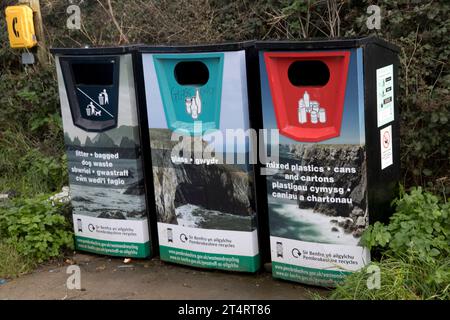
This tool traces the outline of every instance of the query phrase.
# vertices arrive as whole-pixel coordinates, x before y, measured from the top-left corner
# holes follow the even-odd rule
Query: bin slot
[[[73,73],[76,86],[77,85],[98,85],[109,86],[113,85],[114,63],[73,63],[72,68]]]
[[[318,87],[325,86],[328,82],[330,78],[330,72],[328,66],[323,61],[315,60],[298,60],[300,61],[295,61],[289,66],[288,71],[288,77],[291,84],[298,87],[305,86],[313,86]]]
[[[176,64],[174,71],[175,78],[179,85],[183,85],[200,86],[204,85],[208,82],[209,78],[209,71],[207,66],[203,62],[199,61],[183,61]]]

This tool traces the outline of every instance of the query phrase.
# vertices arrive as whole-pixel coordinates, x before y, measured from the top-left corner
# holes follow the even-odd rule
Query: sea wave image
[[[338,226],[348,218],[338,216],[334,217],[317,212],[312,209],[301,209],[295,204],[289,204],[285,203],[279,204],[270,203],[269,207],[271,211],[270,222],[271,235],[279,237],[293,239],[303,241],[332,244],[353,245],[358,245],[360,238],[354,236],[350,233],[345,232],[344,228]]]
[[[238,231],[252,231],[252,226],[256,225],[255,221],[255,216],[244,216],[207,209],[191,204],[185,204],[175,209],[178,225],[187,227],[209,229],[229,230]]]
[[[116,219],[139,220],[143,219],[145,216],[145,200],[143,195],[139,195],[127,193],[127,189],[117,189],[78,185],[71,185],[71,201],[73,208],[73,213],[88,216],[102,218]]]

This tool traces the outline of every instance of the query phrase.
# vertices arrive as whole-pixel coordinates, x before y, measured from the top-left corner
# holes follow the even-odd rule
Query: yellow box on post
[[[30,48],[34,47],[37,43],[34,27],[33,18],[33,12],[31,8],[25,5],[19,5],[15,6],[11,6],[7,7],[5,11],[9,38],[10,42],[10,46],[13,48]]]

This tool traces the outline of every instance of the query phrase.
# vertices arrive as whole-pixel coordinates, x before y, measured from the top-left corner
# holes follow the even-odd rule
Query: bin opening
[[[73,73],[76,86],[77,85],[113,85],[113,81],[114,63],[72,63],[72,69]]]
[[[330,78],[330,72],[328,66],[324,62],[317,60],[303,60],[301,61],[296,61],[291,64],[288,69],[288,77],[291,84],[298,87],[301,86],[325,86],[328,82]]]
[[[184,85],[201,86],[206,84],[209,79],[209,71],[207,66],[203,62],[199,61],[183,61],[176,64],[174,71],[175,78],[179,85]]]

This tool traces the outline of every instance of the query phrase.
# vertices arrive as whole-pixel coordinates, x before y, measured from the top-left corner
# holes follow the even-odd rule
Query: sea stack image
[[[354,39],[290,42],[256,42],[260,63],[263,122],[264,129],[279,131],[279,141],[265,140],[267,150],[275,143],[279,150],[279,158],[265,162],[271,253],[273,277],[304,283],[325,286],[333,286],[342,281],[347,274],[360,269],[370,262],[370,253],[361,243],[361,235],[370,223],[388,218],[391,212],[390,203],[397,194],[397,184],[399,176],[399,117],[396,102],[398,57],[396,47],[380,39],[371,37]]]
[[[160,256],[161,260],[191,266],[235,271],[254,272],[260,267],[254,179],[254,168],[248,159],[252,142],[236,134],[236,130],[245,131],[250,128],[247,80],[247,49],[252,47],[244,44],[228,44],[216,46],[146,47],[140,48],[142,63],[143,77],[141,97],[145,97],[150,144],[154,194],[157,219]]]
[[[142,167],[141,143],[139,133],[131,48],[118,47],[116,48],[59,49],[51,50],[56,57],[57,74],[68,162],[70,190],[77,249],[105,255],[144,258],[152,255],[150,243],[144,180]]]

